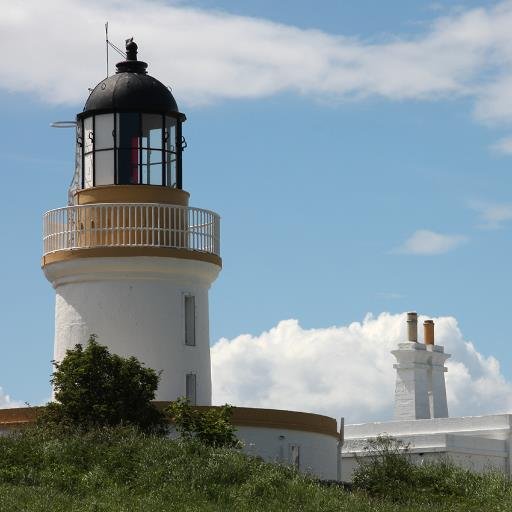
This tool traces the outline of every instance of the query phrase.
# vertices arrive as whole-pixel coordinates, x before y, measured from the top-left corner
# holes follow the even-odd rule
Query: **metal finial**
[[[126,39],[125,44],[126,42],[126,60],[129,61],[137,61],[137,52],[138,48],[137,44],[133,41],[133,36],[132,38]]]
[[[125,47],[126,51],[125,55],[127,59],[123,61],[116,64],[116,73],[120,73],[125,72],[146,74],[147,63],[137,60],[137,52],[138,48],[137,44],[133,41],[133,37],[125,40],[126,45]]]

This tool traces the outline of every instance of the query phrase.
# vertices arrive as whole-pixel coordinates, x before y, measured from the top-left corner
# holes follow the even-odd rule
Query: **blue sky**
[[[0,305],[3,321],[0,385],[14,400],[39,403],[49,398],[53,334],[53,291],[40,270],[42,212],[65,205],[73,168],[73,131],[50,129],[51,121],[73,119],[86,100],[87,88],[104,78],[103,21],[109,19],[113,41],[122,46],[123,38],[134,35],[151,74],[172,85],[175,97],[188,118],[184,131],[188,144],[184,159],[184,188],[191,192],[191,205],[216,210],[222,217],[223,272],[211,291],[211,340],[232,339],[246,332],[254,336],[288,319],[297,319],[303,329],[323,329],[362,321],[367,313],[418,311],[430,316],[454,316],[466,340],[471,340],[480,354],[497,357],[505,380],[512,380],[509,351],[511,178],[512,63],[511,2],[454,2],[297,0],[141,2],[83,2],[79,0],[15,3],[0,0],[4,17],[0,22],[3,62],[0,73],[1,145],[4,196],[0,206],[3,240]]]

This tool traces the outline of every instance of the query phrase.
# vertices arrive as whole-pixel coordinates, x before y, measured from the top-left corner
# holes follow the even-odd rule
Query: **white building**
[[[435,345],[433,321],[429,320],[424,323],[425,335],[425,344],[417,342],[417,313],[408,313],[408,341],[399,344],[397,350],[392,351],[397,360],[395,365],[396,375],[394,421],[359,424],[345,426],[345,443],[343,449],[342,481],[350,481],[357,462],[356,458],[365,456],[364,448],[368,439],[387,434],[409,445],[412,458],[418,462],[437,460],[447,457],[466,468],[477,471],[483,471],[490,468],[499,469],[512,477],[512,415],[506,414],[470,417],[449,418],[446,396],[444,363],[450,357],[441,346]]]
[[[44,216],[44,249],[42,269],[56,291],[54,359],[60,362],[69,348],[86,343],[92,333],[113,352],[123,356],[134,356],[151,368],[162,372],[157,401],[169,401],[185,395],[193,405],[211,406],[211,387],[208,291],[221,269],[219,216],[212,211],[189,206],[189,193],[183,189],[182,153],[185,145],[181,126],[185,120],[169,88],[146,73],[147,64],[137,60],[137,44],[128,39],[125,60],[117,64],[117,73],[104,79],[92,90],[83,111],[76,116],[76,166],[66,207],[49,211]],[[233,421],[248,452],[272,460],[291,464],[325,479],[337,479],[341,473],[340,436],[334,419],[319,415],[289,411],[236,408]],[[24,423],[29,412],[21,410],[0,415],[0,427]]]

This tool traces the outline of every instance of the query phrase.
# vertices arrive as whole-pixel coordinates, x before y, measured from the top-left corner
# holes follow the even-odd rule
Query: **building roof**
[[[147,63],[137,60],[137,45],[131,40],[127,40],[127,57],[125,61],[119,62],[116,66],[116,73],[102,80],[92,91],[85,104],[82,116],[94,112],[117,111],[136,111],[148,113],[156,113],[172,115],[185,121],[185,116],[179,112],[177,103],[168,87],[155,78],[147,74]]]

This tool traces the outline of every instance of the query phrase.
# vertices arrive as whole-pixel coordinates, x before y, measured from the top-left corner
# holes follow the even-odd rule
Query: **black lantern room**
[[[152,185],[182,189],[182,124],[186,119],[185,115],[179,112],[177,104],[168,87],[146,73],[147,63],[137,60],[137,44],[131,39],[126,42],[126,60],[116,64],[116,74],[106,78],[93,89],[85,105],[83,112],[77,115],[77,150],[74,189],[82,189],[106,185]]]

